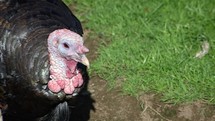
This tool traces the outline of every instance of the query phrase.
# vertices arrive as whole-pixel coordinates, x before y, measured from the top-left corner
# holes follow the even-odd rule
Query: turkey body
[[[79,21],[61,0],[0,0],[0,98],[0,102],[3,112],[4,121],[31,121],[35,120],[59,121],[65,121],[69,120],[69,114],[68,101],[73,100],[74,96],[64,94],[63,92],[55,93],[51,92],[47,87],[48,80],[50,80],[49,63],[49,55],[47,45],[47,38],[52,31],[65,28],[70,30],[82,36],[83,32],[82,27]]]

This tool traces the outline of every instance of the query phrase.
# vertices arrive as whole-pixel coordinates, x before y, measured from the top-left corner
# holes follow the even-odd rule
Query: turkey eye
[[[63,43],[64,48],[69,49],[69,45],[67,43]]]

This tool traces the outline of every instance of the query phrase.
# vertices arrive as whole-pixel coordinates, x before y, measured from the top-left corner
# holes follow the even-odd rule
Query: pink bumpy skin
[[[60,30],[56,30],[49,35],[48,40],[48,48],[50,64],[50,76],[51,80],[48,83],[48,87],[52,92],[57,93],[63,90],[65,94],[73,94],[74,90],[76,87],[80,87],[83,83],[83,79],[81,74],[79,70],[77,70],[77,63],[79,62],[87,66],[89,66],[89,62],[85,55],[85,53],[89,51],[83,44],[83,40],[81,36],[78,34],[66,29],[58,29]]]

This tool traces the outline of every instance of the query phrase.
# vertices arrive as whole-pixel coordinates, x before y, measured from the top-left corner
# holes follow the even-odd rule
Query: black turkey
[[[85,55],[85,53],[89,51],[83,44],[82,33],[83,35],[82,27],[79,20],[74,16],[64,3],[60,0],[0,0],[0,109],[2,110],[4,121],[68,121],[70,113],[69,110],[69,102],[71,102],[80,91],[84,84],[85,80],[86,67],[89,67],[89,62]]]

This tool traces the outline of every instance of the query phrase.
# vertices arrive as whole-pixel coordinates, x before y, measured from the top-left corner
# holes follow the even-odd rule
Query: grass
[[[215,45],[215,7],[214,9],[215,1],[213,0],[156,0],[129,0],[125,1],[121,0],[66,0],[75,4],[78,13],[77,15],[83,23],[84,22],[85,29],[90,29],[94,34],[90,36],[96,36],[100,38],[99,57],[91,63],[91,67],[90,71],[98,75],[108,81],[110,87],[114,87],[116,85],[120,86],[124,93],[137,96],[142,92],[155,92],[163,95],[162,100],[174,103],[187,102],[197,100],[205,100],[211,103],[215,104],[215,51],[213,48]],[[210,46],[209,53],[200,59],[194,58],[196,53],[201,49],[201,44],[205,41],[209,42]]]

